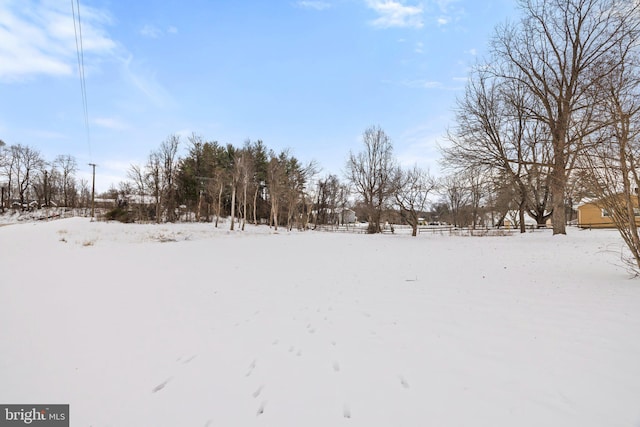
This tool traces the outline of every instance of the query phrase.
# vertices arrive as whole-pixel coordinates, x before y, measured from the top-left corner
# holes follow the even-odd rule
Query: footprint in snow
[[[261,393],[264,387],[264,385],[260,385],[256,391],[252,394],[253,398],[257,398]]]
[[[339,372],[340,370],[340,366],[338,362],[336,361],[334,361],[333,364],[333,369],[335,372]]]
[[[251,375],[256,366],[256,360],[254,359],[251,363],[248,368],[248,371],[246,375],[244,376],[249,377]]]
[[[193,355],[187,359],[183,361],[182,360],[182,364],[186,364],[190,362],[197,357],[197,355]]]
[[[155,387],[152,389],[152,393],[155,393],[163,389],[168,383],[171,379],[170,377],[163,382],[159,384]]]
[[[349,406],[346,402],[343,406],[343,417],[346,418],[351,418],[351,411]]]
[[[264,413],[265,408],[267,403],[266,401],[262,401],[257,411],[256,416],[258,416]]]
[[[407,389],[410,388],[409,384],[405,378],[401,375],[398,375],[398,379],[399,379],[402,386]]]

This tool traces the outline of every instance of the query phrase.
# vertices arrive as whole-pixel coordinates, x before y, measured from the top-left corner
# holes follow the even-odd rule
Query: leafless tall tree
[[[551,148],[550,139],[542,126],[530,116],[529,111],[534,101],[521,82],[505,81],[490,75],[483,68],[479,68],[472,74],[463,97],[457,101],[456,118],[456,128],[448,133],[448,145],[441,148],[443,165],[456,173],[463,173],[468,170],[476,170],[479,175],[485,175],[507,179],[510,187],[517,189],[515,193],[520,218],[521,232],[524,232],[524,216],[525,212],[537,220],[538,224],[544,225],[551,211],[549,200],[550,191],[549,186],[551,163]]]
[[[394,195],[401,214],[404,219],[412,228],[412,236],[417,236],[420,216],[424,214],[427,208],[429,201],[428,196],[436,187],[436,180],[427,172],[415,166],[412,168],[404,170],[399,168],[395,174],[396,181]]]
[[[280,203],[283,198],[287,188],[286,177],[286,163],[288,155],[286,151],[284,151],[277,155],[272,151],[269,155],[269,161],[267,167],[267,179],[266,183],[269,195],[269,199],[271,206],[271,213],[270,224],[272,224],[277,231],[279,222],[279,217]]]
[[[367,211],[369,224],[368,231],[372,233],[381,233],[381,217],[384,206],[393,194],[394,187],[393,183],[394,179],[393,174],[396,169],[392,143],[384,131],[379,127],[369,127],[363,134],[364,150],[356,154],[351,152],[347,161],[346,170],[347,179],[351,182],[356,192],[361,196]]]
[[[163,194],[164,207],[167,221],[172,222],[176,219],[177,200],[176,185],[176,177],[178,162],[177,151],[180,144],[180,139],[178,135],[171,135],[161,143],[158,153],[161,164],[161,178],[162,186],[161,190]]]
[[[39,151],[31,147],[18,144],[10,146],[9,177],[10,181],[13,181],[20,200],[20,204],[24,208],[28,202],[28,193],[30,188],[34,181],[34,176],[36,172],[42,169],[44,161]]]
[[[147,220],[147,216],[144,208],[146,204],[146,200],[147,180],[145,177],[145,172],[140,166],[132,164],[127,172],[127,176],[133,183],[132,187],[135,193],[138,197],[137,203],[138,211],[138,217],[143,220]]]
[[[59,171],[61,182],[62,197],[64,206],[70,206],[76,192],[75,185],[75,180],[74,176],[77,170],[77,163],[75,158],[70,155],[61,155],[56,157],[54,164]]]

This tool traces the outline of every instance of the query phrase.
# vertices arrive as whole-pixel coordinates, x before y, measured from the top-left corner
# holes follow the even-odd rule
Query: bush
[[[105,220],[113,220],[118,221],[124,223],[134,223],[134,218],[131,212],[129,212],[121,207],[117,207],[105,213],[104,216]]]

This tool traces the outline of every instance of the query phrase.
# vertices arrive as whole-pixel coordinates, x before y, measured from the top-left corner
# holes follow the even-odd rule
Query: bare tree
[[[61,180],[60,184],[62,192],[62,202],[64,206],[70,206],[73,198],[76,191],[75,186],[75,181],[74,176],[77,171],[77,163],[75,158],[70,155],[60,155],[55,158],[54,163],[57,170],[59,170],[60,180]]]
[[[229,177],[230,177],[231,199],[231,219],[230,230],[234,230],[234,226],[236,214],[240,218],[242,218],[241,229],[244,231],[247,218],[248,189],[253,175],[253,161],[251,155],[250,142],[246,141],[244,149],[237,149],[230,145],[227,148],[231,163]]]
[[[252,183],[252,178],[254,175],[254,164],[251,152],[250,144],[248,141],[241,153],[239,161],[240,175],[240,184],[242,188],[241,196],[242,218],[241,230],[244,231],[248,216],[247,208],[248,202],[248,195],[249,187]]]
[[[280,203],[286,191],[287,186],[286,179],[286,164],[288,156],[287,152],[283,151],[277,156],[272,150],[269,155],[269,161],[267,167],[267,187],[269,194],[269,200],[271,204],[271,213],[270,224],[272,224],[277,231],[279,222],[279,215]]]
[[[584,138],[596,130],[591,120],[589,89],[612,73],[620,66],[622,58],[613,57],[610,53],[619,45],[631,46],[637,42],[637,17],[640,4],[636,2],[613,0],[518,0],[523,16],[520,22],[499,27],[492,41],[492,70],[496,76],[523,84],[536,101],[530,113],[533,118],[546,126],[551,139],[552,155],[550,189],[552,198],[554,234],[565,234],[565,192],[568,179]]]
[[[398,168],[396,173],[395,196],[396,201],[400,209],[401,216],[412,228],[412,236],[417,236],[420,217],[425,213],[429,201],[428,197],[430,192],[436,188],[436,180],[427,172],[415,166],[413,168],[405,170]]]
[[[161,178],[164,207],[166,214],[166,221],[173,222],[176,218],[177,201],[176,182],[176,177],[178,162],[177,152],[180,141],[179,135],[171,135],[166,140],[161,143],[158,153],[161,164]]]
[[[369,233],[377,233],[381,232],[380,222],[384,206],[393,194],[393,174],[396,168],[393,156],[393,147],[389,138],[380,127],[369,127],[363,134],[364,150],[356,154],[351,152],[347,161],[346,170],[347,179],[351,182],[356,192],[361,196],[366,207],[369,224],[368,229]]]
[[[551,150],[550,139],[541,125],[532,118],[528,112],[531,108],[532,98],[527,92],[526,87],[519,82],[503,81],[487,74],[482,67],[473,73],[467,85],[465,95],[457,101],[456,120],[457,125],[454,130],[448,133],[449,146],[441,147],[443,165],[457,174],[462,174],[469,170],[475,170],[476,176],[495,176],[510,181],[509,186],[518,190],[512,193],[516,199],[522,232],[524,232],[524,216],[525,212],[537,220],[538,224],[543,225],[550,214],[550,186]]]
[[[463,217],[469,206],[470,196],[468,187],[464,177],[459,175],[450,175],[441,179],[439,189],[443,196],[444,202],[448,208],[448,210],[450,217],[450,223],[457,227],[467,225],[468,221]]]
[[[154,198],[155,212],[155,219],[156,223],[160,223],[162,218],[161,219],[163,197],[162,186],[162,164],[160,156],[157,152],[152,152],[149,156],[145,170],[145,177],[146,187],[150,189],[152,197]]]
[[[296,223],[300,229],[306,229],[309,220],[310,210],[307,209],[311,202],[307,192],[307,184],[310,180],[317,172],[317,166],[313,161],[303,167],[296,158],[292,156],[287,158],[285,164],[286,168],[285,172],[286,178],[286,190],[284,195],[287,211],[287,225],[290,231]]]
[[[138,197],[137,203],[136,203],[138,210],[138,218],[145,220],[147,219],[144,208],[146,204],[146,188],[147,180],[145,177],[145,172],[140,166],[136,165],[131,165],[127,173],[127,177],[133,182],[132,189]]]
[[[34,175],[37,171],[41,170],[44,164],[44,160],[41,156],[40,152],[28,146],[18,144],[10,147],[10,179],[14,180],[16,188],[20,201],[21,207],[25,208],[28,201],[28,193],[34,181]]]

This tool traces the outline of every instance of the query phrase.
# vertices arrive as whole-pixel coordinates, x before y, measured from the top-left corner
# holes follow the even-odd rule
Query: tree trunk
[[[232,184],[232,193],[231,208],[231,212],[230,219],[231,217],[230,230],[232,231],[234,230],[235,216],[236,193],[236,186]]]
[[[222,195],[224,187],[221,183],[220,186],[218,196],[217,206],[215,223],[215,227],[217,228],[221,211]]]
[[[519,213],[520,233],[524,233],[526,232],[525,219],[525,207],[526,201],[524,197],[522,197],[519,206]]]
[[[565,217],[565,205],[564,200],[566,185],[566,177],[564,167],[557,164],[559,163],[556,159],[556,164],[552,173],[550,185],[552,196],[552,215],[553,235],[562,234],[566,234]],[[563,157],[563,156],[556,152],[556,157]]]
[[[245,230],[245,226],[247,219],[247,183],[245,182],[243,190],[243,217],[241,229],[243,231]]]

